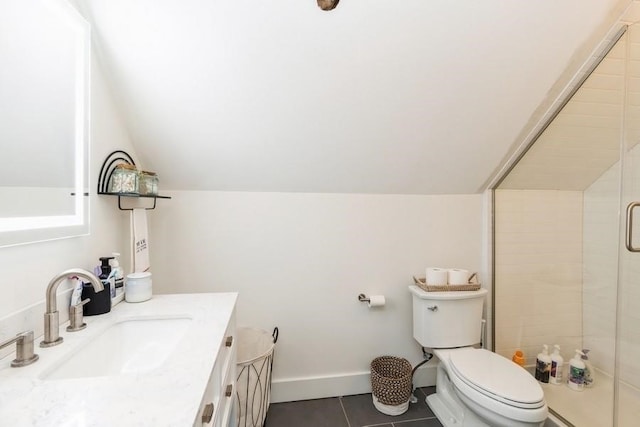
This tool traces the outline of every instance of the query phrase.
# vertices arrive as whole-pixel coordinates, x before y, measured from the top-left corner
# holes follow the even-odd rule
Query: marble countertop
[[[39,348],[41,337],[35,339],[35,352],[41,357],[36,363],[22,368],[10,368],[15,352],[0,360],[0,426],[105,427],[151,426],[184,427],[193,425],[227,326],[232,316],[237,298],[237,293],[209,293],[203,294],[154,295],[151,300],[140,303],[120,303],[108,314],[86,317],[87,329],[69,334],[65,329],[66,324],[60,325],[60,334],[64,339],[63,344],[48,348]],[[176,350],[172,352],[162,368],[143,374],[123,374],[111,376],[42,381],[41,377],[115,322],[155,316],[189,317],[192,321]],[[110,354],[104,354],[105,361]]]

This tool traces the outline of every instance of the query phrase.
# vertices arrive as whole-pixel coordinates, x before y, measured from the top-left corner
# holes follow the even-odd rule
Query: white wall
[[[477,270],[481,268],[482,195],[432,196],[273,193],[174,192],[172,201],[158,201],[158,209],[149,212],[155,292],[210,292],[235,290],[241,293],[238,311],[239,324],[281,330],[275,362],[274,399],[287,400],[369,391],[368,374],[370,360],[383,353],[406,357],[414,364],[422,359],[418,344],[412,339],[410,298],[407,288],[413,275],[421,275],[427,265],[454,266]],[[42,335],[42,305],[47,284],[56,273],[71,267],[93,268],[98,257],[117,250],[123,253],[124,268],[128,270],[128,213],[119,211],[114,198],[95,195],[97,173],[104,158],[116,148],[136,154],[95,60],[92,71],[91,235],[0,249],[0,267],[3,293],[0,302],[0,340],[26,329],[36,329],[36,335]],[[359,293],[386,295],[388,303],[382,310],[370,310],[356,298]],[[15,313],[34,306],[29,316],[15,321]]]
[[[111,150],[122,149],[132,151],[132,146],[113,105],[98,66],[94,61],[92,68],[92,131],[90,174],[90,207],[91,235],[12,247],[0,248],[0,288],[2,292],[0,299],[0,341],[13,335],[25,328],[36,330],[36,336],[42,334],[43,325],[42,317],[43,309],[35,318],[22,319],[18,322],[5,322],[10,315],[31,305],[44,303],[46,285],[54,275],[68,268],[77,267],[92,269],[98,262],[98,256],[108,255],[113,251],[122,251],[124,260],[128,259],[128,216],[117,209],[117,199],[95,195],[97,175],[102,162]]]
[[[376,356],[388,354],[406,357],[413,364],[423,359],[418,344],[413,340],[411,299],[407,289],[413,275],[423,275],[426,266],[461,267],[476,271],[482,267],[482,195],[427,196],[337,194],[221,192],[169,192],[173,197],[150,214],[152,267],[155,292],[196,292],[239,291],[238,324],[271,330],[276,325],[280,330],[274,368],[274,400],[293,400],[370,391],[368,380],[369,363]],[[387,303],[383,309],[369,309],[357,300],[358,293],[386,295]]]

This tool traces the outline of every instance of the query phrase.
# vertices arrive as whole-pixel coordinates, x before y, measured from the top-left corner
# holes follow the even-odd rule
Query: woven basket
[[[426,278],[417,278],[413,275],[413,279],[416,285],[422,289],[428,292],[458,291],[476,291],[480,289],[481,285],[477,283],[472,283],[460,285],[426,285]]]
[[[412,367],[407,359],[390,356],[382,356],[374,359],[371,363],[371,377],[372,393],[382,404],[389,405],[399,405],[405,403],[409,400],[411,393]]]

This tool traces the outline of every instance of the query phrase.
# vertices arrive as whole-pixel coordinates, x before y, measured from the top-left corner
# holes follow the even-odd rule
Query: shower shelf
[[[152,207],[146,207],[145,210],[152,210],[156,208],[157,199],[172,199],[168,196],[133,193],[119,193],[107,191],[109,181],[117,165],[122,164],[127,164],[135,166],[135,162],[129,154],[122,150],[118,150],[109,154],[103,163],[100,170],[97,187],[97,194],[101,195],[105,195],[118,197],[118,208],[121,210],[133,210],[133,208],[126,208],[122,206],[122,198],[136,199],[153,199],[153,203]]]

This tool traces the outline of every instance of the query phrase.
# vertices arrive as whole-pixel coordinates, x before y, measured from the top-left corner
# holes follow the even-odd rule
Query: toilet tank
[[[479,343],[481,339],[483,302],[488,291],[484,289],[473,291],[427,292],[412,284],[409,288],[413,298],[413,336],[423,347],[434,348],[448,348],[469,346]]]

